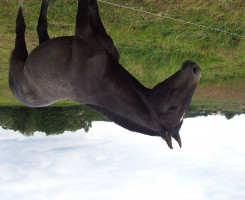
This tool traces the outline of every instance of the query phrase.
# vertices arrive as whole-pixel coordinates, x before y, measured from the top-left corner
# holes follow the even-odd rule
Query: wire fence
[[[118,4],[102,0],[98,0],[99,2],[110,5],[126,9],[131,10],[142,13],[149,15],[150,15],[167,19],[176,21],[176,22],[188,24],[195,26],[196,26],[207,29],[232,35],[242,37],[240,38],[245,38],[245,35],[238,34],[233,32],[220,29],[212,27],[205,25],[195,23],[185,20],[175,18],[171,16],[159,14],[154,13],[147,11],[146,11],[136,8],[131,7]]]

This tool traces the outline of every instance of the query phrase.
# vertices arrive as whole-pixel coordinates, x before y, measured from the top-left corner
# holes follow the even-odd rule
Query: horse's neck
[[[158,128],[157,119],[156,115],[148,99],[151,92],[151,90],[145,87],[128,72],[124,68],[118,64],[112,67],[116,67],[115,72],[112,73],[112,78],[108,85],[104,88],[101,94],[100,98],[97,99],[95,105],[106,110],[111,113],[113,113],[118,116],[120,116],[120,122],[123,118],[127,124],[127,120],[133,123],[138,124],[138,126],[145,127],[149,129],[155,130]]]
[[[145,125],[138,124],[129,119],[119,115],[114,112],[104,109],[104,108],[93,105],[85,105],[101,113],[105,116],[110,120],[119,125],[131,131],[137,132],[152,136],[159,136],[159,134],[158,132],[146,127]]]

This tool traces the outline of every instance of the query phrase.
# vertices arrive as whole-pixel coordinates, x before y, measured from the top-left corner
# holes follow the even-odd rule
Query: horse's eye
[[[172,106],[167,110],[172,111],[173,111],[177,110],[177,106]]]

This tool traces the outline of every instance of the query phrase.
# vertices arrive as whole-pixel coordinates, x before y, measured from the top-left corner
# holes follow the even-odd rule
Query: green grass
[[[218,103],[212,101],[207,103],[208,102],[203,102],[196,101],[192,102],[189,108],[189,111],[193,110],[206,111],[204,110],[211,111],[215,111],[219,110],[226,111],[232,111],[238,113],[245,113],[245,108],[238,104],[234,103],[235,104],[225,103],[221,104],[220,102]]]
[[[215,83],[234,80],[239,81],[244,81],[245,75],[245,38],[239,38],[235,36],[209,30],[187,24],[180,23],[170,20],[151,16],[122,9],[111,9],[113,6],[102,6],[101,11],[105,14],[103,17],[105,23],[109,24],[108,31],[112,36],[122,55],[122,64],[138,78],[151,87],[160,81],[169,76],[179,68],[182,62],[188,59],[196,61],[204,71],[201,84]],[[203,24],[217,28],[231,31],[240,34],[244,34],[245,24],[244,5],[240,7],[234,4],[238,10],[232,16],[233,10],[231,9],[232,1],[226,4],[222,1],[211,3],[214,1],[198,1],[198,6],[196,1],[187,0],[189,1],[170,1],[173,3],[159,3],[162,1],[151,2],[153,1],[141,1],[141,4],[132,4],[129,0],[127,6],[133,6],[157,13],[164,11],[167,15],[197,23]],[[136,66],[141,66],[142,71],[137,72]],[[115,1],[124,4],[124,1]],[[114,16],[110,20],[109,16]]]
[[[7,106],[25,106],[20,102],[13,96],[14,97],[0,97],[0,107]],[[72,106],[81,105],[78,103],[74,102],[70,100],[61,100],[63,101],[59,101],[49,106],[52,106],[50,107],[63,106]]]
[[[183,62],[188,59],[195,61],[199,64],[202,69],[203,73],[200,83],[200,88],[232,82],[235,86],[245,82],[245,37],[240,37],[202,28],[188,24],[181,23],[171,20],[116,7],[99,2],[100,14],[105,27],[112,38],[121,55],[121,64],[141,82],[148,87],[152,87],[178,70]],[[141,9],[155,13],[159,13],[196,23],[205,25],[239,34],[244,35],[245,25],[245,4],[243,0],[219,0],[215,1],[207,0],[187,0],[183,1],[177,0],[127,0],[108,0],[108,1],[124,5]],[[15,0],[0,0],[0,17],[1,21],[0,28],[0,97],[5,98],[14,98],[8,87],[8,79],[9,57],[14,46],[15,32],[15,20],[18,8]],[[49,26],[48,30],[51,37],[67,35],[73,35],[77,5],[77,0],[51,0],[48,13],[48,18]],[[39,13],[41,0],[26,0],[24,3],[24,15],[27,27],[26,34],[26,40],[29,52],[38,45],[38,40],[36,30],[37,21]],[[242,92],[243,88],[238,92]]]

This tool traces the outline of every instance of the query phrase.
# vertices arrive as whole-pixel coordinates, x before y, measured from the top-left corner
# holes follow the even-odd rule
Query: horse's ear
[[[181,149],[182,145],[181,139],[178,131],[177,133],[176,133],[172,136],[178,143]]]
[[[183,123],[183,119],[176,128],[175,127],[174,134],[172,136],[178,143],[181,149],[182,145],[182,144],[179,132],[181,127]]]
[[[167,144],[170,149],[173,149],[172,142],[171,134],[166,130],[166,132],[165,130],[162,137],[166,142]]]
[[[161,122],[161,128],[160,135],[166,142],[170,149],[173,149],[172,143],[172,139],[171,136],[172,136],[174,132],[173,128],[171,124],[165,120],[164,120],[162,121]]]
[[[182,125],[183,121],[183,119],[175,129],[169,122],[168,123],[165,119],[164,121],[163,119],[161,127],[161,132],[160,134],[161,136],[166,142],[169,147],[169,148],[173,149],[172,142],[172,137],[177,141],[181,149],[182,145],[181,138],[180,139],[179,131]]]

